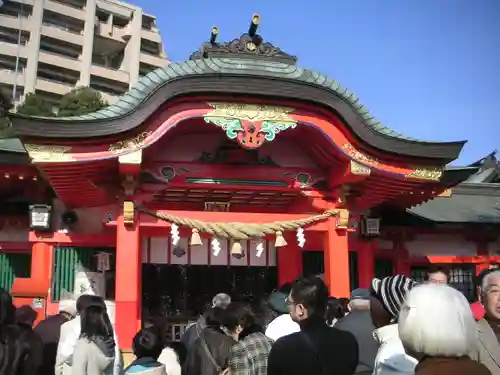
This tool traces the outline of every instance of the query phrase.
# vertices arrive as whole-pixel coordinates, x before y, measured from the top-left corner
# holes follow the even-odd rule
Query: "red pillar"
[[[374,248],[376,245],[376,241],[366,241],[359,239],[358,241],[357,248],[358,276],[358,280],[359,288],[369,289],[371,285],[371,281],[374,277],[375,266],[374,263]]]
[[[287,242],[286,246],[277,248],[277,260],[278,282],[278,287],[282,285],[293,281],[302,275],[303,270],[302,257],[302,250],[298,245],[295,232],[286,232],[284,235]],[[307,239],[307,232],[306,234],[306,241]]]
[[[395,265],[394,267],[395,275],[400,275],[411,276],[411,266],[410,257],[408,252],[404,245],[404,242],[400,240],[396,240],[393,245],[395,260]]]
[[[42,307],[33,307],[37,312],[37,319],[35,324],[44,319],[46,315],[47,302],[49,301],[49,295],[51,280],[52,266],[53,246],[47,243],[41,242],[33,243],[32,249],[31,266],[31,276],[28,278],[15,278],[11,290],[11,294],[14,298],[14,304],[18,307],[25,305],[31,305],[34,298],[39,298],[44,301]]]
[[[325,281],[330,291],[330,295],[339,298],[350,296],[349,264],[348,233],[346,229],[336,229],[336,218],[327,218],[328,230],[324,235],[324,253],[325,275]]]
[[[139,224],[136,222],[133,224],[124,225],[123,214],[120,214],[117,219],[117,238],[116,261],[116,277],[115,310],[116,330],[120,349],[124,350],[128,350],[132,348],[132,339],[140,328],[141,308],[141,287],[142,283],[141,274],[141,255],[139,231]]]

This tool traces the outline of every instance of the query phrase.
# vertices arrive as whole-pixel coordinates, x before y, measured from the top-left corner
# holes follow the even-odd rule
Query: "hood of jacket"
[[[375,339],[380,345],[375,362],[375,369],[374,373],[378,375],[399,374],[406,374],[413,375],[418,361],[414,358],[406,354],[402,343],[399,337],[398,324],[393,324],[376,329],[373,333]]]
[[[165,366],[152,358],[146,357],[144,358],[136,359],[129,367],[125,369],[125,374],[158,375],[166,375]]]
[[[108,338],[104,338],[99,336],[93,337],[90,340],[96,347],[99,350],[96,350],[95,357],[97,360],[100,368],[104,369],[113,364],[115,357],[115,343],[112,337]]]

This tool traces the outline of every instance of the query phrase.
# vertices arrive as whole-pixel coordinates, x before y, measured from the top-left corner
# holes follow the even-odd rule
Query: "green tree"
[[[30,93],[26,95],[24,102],[17,107],[17,112],[24,115],[35,116],[52,117],[54,116],[53,109],[52,105],[48,101],[38,94],[34,93]]]
[[[103,99],[99,92],[89,87],[80,87],[82,88],[77,88],[68,93],[61,98],[59,105],[58,117],[69,116],[76,116],[94,112],[108,105]]]
[[[11,97],[5,90],[1,89],[0,90],[0,133],[2,133],[3,128],[7,127],[9,123],[9,119],[8,118],[9,111],[13,106],[12,102]]]

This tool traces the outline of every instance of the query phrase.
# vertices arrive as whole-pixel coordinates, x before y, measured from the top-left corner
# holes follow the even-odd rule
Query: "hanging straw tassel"
[[[280,231],[278,231],[276,232],[275,247],[282,247],[287,245],[287,243],[284,237],[283,238],[283,233]]]
[[[192,230],[192,234],[190,240],[190,246],[199,246],[203,245],[201,238],[197,229],[193,228]]]
[[[242,258],[244,255],[243,249],[240,242],[238,241],[234,241],[234,242],[231,249],[231,254],[236,258]]]

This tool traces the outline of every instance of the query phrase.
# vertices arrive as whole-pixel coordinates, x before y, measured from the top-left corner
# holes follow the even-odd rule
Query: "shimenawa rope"
[[[339,210],[328,210],[321,214],[302,219],[287,221],[279,221],[267,223],[252,223],[230,222],[206,222],[199,220],[189,219],[171,215],[165,212],[160,212],[143,208],[138,208],[138,211],[145,213],[162,220],[181,226],[188,227],[199,232],[210,234],[217,237],[229,238],[238,241],[247,240],[253,237],[263,237],[267,235],[275,234],[280,237],[283,231],[290,230],[294,230],[339,214]]]

